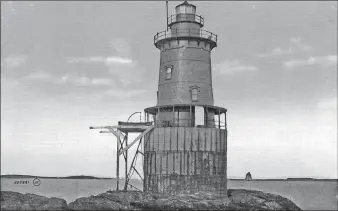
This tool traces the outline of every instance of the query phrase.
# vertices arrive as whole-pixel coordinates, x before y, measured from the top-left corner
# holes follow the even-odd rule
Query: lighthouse
[[[158,89],[156,93],[158,105],[144,109],[147,122],[153,121],[153,129],[144,135],[144,179],[143,190],[167,194],[190,193],[201,191],[209,191],[226,193],[227,189],[227,140],[226,109],[214,105],[211,64],[211,52],[217,45],[217,35],[204,29],[204,18],[196,13],[196,6],[185,1],[175,7],[175,14],[167,16],[167,30],[154,34],[154,44],[160,53],[160,59]]]

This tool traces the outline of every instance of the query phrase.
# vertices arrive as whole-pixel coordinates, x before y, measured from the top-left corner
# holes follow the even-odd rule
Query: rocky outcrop
[[[130,203],[134,201],[141,200],[142,200],[143,197],[142,192],[136,191],[111,191],[109,192],[100,194],[96,196],[84,197],[75,200],[75,201],[70,203],[68,207],[71,210],[134,210],[134,206],[133,208]]]
[[[258,191],[253,191],[237,189],[235,190],[229,190],[229,197],[222,196],[212,193],[202,192],[204,193],[186,194],[182,194],[174,196],[153,196],[149,198],[145,199],[141,201],[132,202],[131,205],[136,208],[148,210],[160,210],[158,209],[165,210],[221,210],[302,210],[288,199],[274,194],[269,194]]]
[[[235,189],[237,190],[229,190],[229,197],[225,197],[214,193],[202,192],[191,194],[181,194],[169,196],[151,193],[133,192],[121,192],[114,191],[109,193],[105,193],[95,196],[81,198],[69,204],[69,209],[74,210],[156,210],[225,210],[223,209],[230,210],[302,210],[288,199],[274,194],[269,194],[258,191],[254,191]]]
[[[67,210],[67,203],[64,199],[54,198],[55,197],[49,198],[33,194],[24,194],[15,192],[7,191],[1,191],[1,210]]]
[[[266,193],[259,191],[248,190],[240,189],[232,189],[234,190],[229,190],[230,200],[229,208],[237,210],[270,210],[302,210],[290,200],[281,196],[274,194]]]
[[[171,196],[151,193],[144,193],[137,191],[112,191],[93,196],[80,198],[70,203],[67,208],[66,200],[53,198],[48,198],[32,194],[23,194],[11,192],[1,192],[1,210],[8,210],[90,210],[208,210],[294,210],[302,210],[289,200],[278,195],[265,193],[258,191],[236,189],[228,191],[228,197],[222,196],[214,193],[206,192],[202,192],[191,194],[180,194]]]

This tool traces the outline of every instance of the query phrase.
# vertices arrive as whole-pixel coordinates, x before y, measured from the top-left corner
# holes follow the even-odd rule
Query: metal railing
[[[202,38],[207,39],[213,42],[217,43],[217,35],[213,33],[206,30],[200,29],[177,29],[173,30],[158,32],[154,37],[154,44],[155,44],[159,41],[164,39],[171,38],[187,37],[196,38]]]
[[[177,118],[169,119],[168,118],[164,120],[158,120],[153,123],[155,123],[155,127],[188,127],[207,128],[213,128],[224,129],[226,128],[226,124],[224,121],[212,120],[204,120],[204,124],[202,125],[196,125],[196,122],[192,121],[192,119],[188,118],[183,118],[175,119]]]
[[[169,16],[167,22],[168,20],[168,26],[169,26],[176,22],[195,22],[201,25],[202,27],[204,24],[204,18],[202,16],[194,14],[176,14]]]

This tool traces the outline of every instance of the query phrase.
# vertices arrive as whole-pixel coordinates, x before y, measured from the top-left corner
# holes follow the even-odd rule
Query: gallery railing
[[[166,31],[158,32],[154,37],[154,44],[156,45],[157,42],[164,39],[171,38],[187,37],[190,38],[201,38],[209,40],[217,44],[217,35],[213,33],[203,29],[192,29],[188,28],[190,29],[177,29]]]
[[[193,120],[189,118],[187,118],[181,119],[183,118],[177,119],[173,118],[173,119],[160,120],[154,121],[155,128],[156,127],[189,127],[208,128],[212,128],[225,129],[226,127],[226,125],[224,121],[212,120],[204,120],[204,124],[198,124]]]
[[[202,27],[204,24],[204,18],[202,16],[194,14],[175,14],[168,17],[168,26],[170,26],[175,23],[178,22],[194,22],[200,24]]]
[[[227,110],[221,107],[209,105],[199,104],[191,105],[193,104],[177,104],[173,105],[163,105],[145,108],[144,113],[146,122],[153,122],[155,127],[210,127],[215,128],[226,129],[227,125],[226,114]],[[197,113],[196,109],[200,110]]]

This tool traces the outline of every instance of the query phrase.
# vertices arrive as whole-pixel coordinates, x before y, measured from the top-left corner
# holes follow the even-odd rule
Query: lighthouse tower
[[[217,46],[217,35],[204,29],[204,18],[196,13],[196,7],[186,1],[176,6],[176,14],[167,17],[168,30],[156,33],[154,37],[154,45],[160,50],[160,61],[157,97],[157,105],[144,110],[148,120],[152,115],[155,128],[144,136],[144,191],[149,191],[172,194],[181,192],[214,191],[226,193],[227,187],[227,145],[226,108],[214,106],[211,65],[211,50]]]

